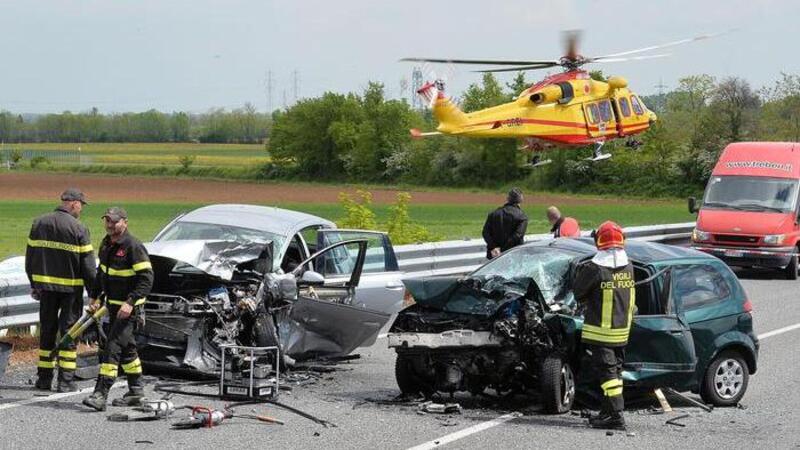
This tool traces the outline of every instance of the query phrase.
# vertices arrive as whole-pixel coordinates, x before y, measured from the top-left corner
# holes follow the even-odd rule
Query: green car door
[[[644,388],[665,386],[682,387],[692,382],[697,364],[692,332],[674,297],[669,267],[650,267],[636,267],[635,273],[638,282],[659,273],[648,283],[637,286],[636,293],[636,301],[637,311],[633,318],[630,336],[626,351],[623,378],[630,386]]]

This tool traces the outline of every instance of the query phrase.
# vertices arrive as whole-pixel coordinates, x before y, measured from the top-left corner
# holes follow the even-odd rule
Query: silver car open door
[[[390,315],[352,305],[355,290],[359,283],[367,250],[367,240],[357,240],[343,241],[327,247],[301,263],[294,272],[298,286],[298,298],[287,315],[280,317],[279,333],[285,352],[296,359],[306,359],[320,357],[335,357],[347,355],[363,343],[374,339],[380,329],[389,319]],[[322,273],[335,274],[344,282],[330,283]]]
[[[326,229],[319,231],[317,236],[319,249],[343,241],[357,239],[366,239],[367,243],[365,260],[359,284],[356,290],[353,305],[390,314],[398,312],[402,307],[404,288],[401,280],[403,274],[399,269],[398,262],[388,235],[374,231]],[[342,283],[345,279],[344,275],[327,272],[328,267],[316,267],[329,283]]]

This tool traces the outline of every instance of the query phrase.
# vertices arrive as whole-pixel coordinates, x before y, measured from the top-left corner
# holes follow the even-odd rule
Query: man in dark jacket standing
[[[589,423],[594,428],[617,429],[625,429],[622,370],[624,359],[624,349],[628,341],[635,302],[635,286],[633,268],[624,249],[624,232],[615,222],[607,221],[598,227],[594,236],[598,251],[592,259],[578,266],[576,273],[573,292],[578,303],[584,307],[584,319],[581,336],[581,340],[590,356],[590,363],[598,378],[604,397],[599,414],[590,418]]]
[[[25,267],[32,289],[31,296],[40,302],[40,341],[36,388],[50,391],[56,362],[50,353],[55,349],[57,333],[63,335],[79,318],[83,304],[83,290],[91,288],[95,280],[96,266],[88,229],[78,219],[85,203],[85,195],[78,189],[71,188],[64,191],[61,196],[61,205],[53,212],[41,216],[34,220],[27,243]],[[57,388],[59,392],[77,391],[74,381],[77,354],[74,344],[68,348],[60,350],[56,356],[59,370]]]
[[[520,204],[523,200],[522,192],[518,188],[514,188],[509,191],[506,204],[499,208],[491,212],[488,216],[484,225],[482,234],[487,246],[487,258],[491,259],[495,258],[505,251],[515,246],[523,244],[526,231],[528,218],[520,208]]]
[[[120,367],[127,376],[128,392],[114,405],[129,406],[137,405],[143,396],[142,366],[138,356],[134,334],[138,322],[143,319],[143,306],[152,287],[154,277],[151,263],[144,245],[127,231],[128,217],[124,208],[112,207],[102,216],[107,234],[102,242],[98,253],[100,264],[97,280],[90,293],[92,300],[90,310],[95,311],[103,301],[108,308],[110,321],[106,343],[100,353],[99,374],[93,394],[83,400],[83,404],[99,411],[105,411],[108,393],[116,378]]]

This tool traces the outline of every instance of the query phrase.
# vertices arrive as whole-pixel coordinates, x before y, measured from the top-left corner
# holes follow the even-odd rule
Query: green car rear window
[[[681,304],[683,309],[687,311],[731,299],[732,289],[729,283],[721,273],[714,267],[708,264],[676,265],[672,278],[672,287],[673,297]]]

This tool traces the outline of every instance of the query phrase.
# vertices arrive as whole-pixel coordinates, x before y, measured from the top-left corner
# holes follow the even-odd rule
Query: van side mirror
[[[688,209],[691,214],[695,214],[698,211],[696,203],[696,198],[694,197],[688,197]]]

